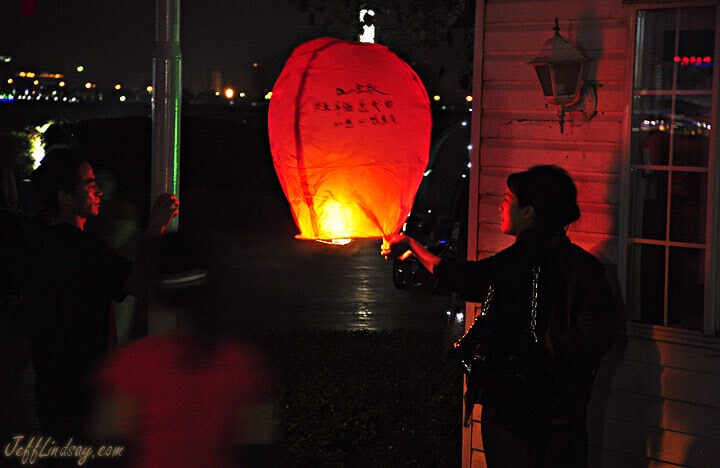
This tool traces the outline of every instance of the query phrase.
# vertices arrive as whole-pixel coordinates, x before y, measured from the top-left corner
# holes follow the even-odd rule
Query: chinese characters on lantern
[[[316,101],[312,109],[319,112],[328,112],[333,113],[334,117],[333,125],[336,127],[353,128],[357,126],[374,125],[397,125],[398,121],[393,111],[393,101],[389,94],[381,90],[375,85],[371,83],[363,84],[355,82],[355,86],[346,88],[336,87],[335,95],[336,99],[332,101]]]

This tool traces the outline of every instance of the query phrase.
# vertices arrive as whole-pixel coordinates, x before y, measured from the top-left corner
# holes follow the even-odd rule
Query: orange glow
[[[34,80],[33,83],[33,85],[37,85],[39,84],[39,80]]]
[[[235,91],[231,88],[227,88],[224,90],[224,94],[227,99],[232,99],[234,96]]]
[[[147,90],[148,93],[152,93],[153,89],[153,87],[151,86],[147,86],[146,90]]]
[[[465,98],[467,102],[471,102],[473,101],[473,97],[471,95],[467,95],[469,96],[465,96],[467,97]]]
[[[21,77],[25,77],[26,75],[26,73],[24,72],[19,72],[18,76],[19,75]]]
[[[434,101],[438,101],[442,98],[438,95],[434,95],[433,98]]]
[[[62,81],[58,83],[58,86],[63,87],[65,86],[65,83],[66,82]]]
[[[12,84],[13,83],[13,79],[11,78],[7,80],[8,85],[9,84]]]
[[[121,89],[121,85],[120,84],[116,84],[114,87],[115,90],[119,90]]]
[[[377,44],[322,38],[302,44],[291,55],[274,87],[268,115],[269,133],[274,165],[300,233],[295,237],[344,244],[356,238],[382,238],[397,233],[406,220],[428,161],[431,125],[429,98],[422,83],[411,68],[385,47]]]
[[[86,89],[88,89],[92,88],[92,83],[88,82],[86,82],[84,86],[85,86]]]

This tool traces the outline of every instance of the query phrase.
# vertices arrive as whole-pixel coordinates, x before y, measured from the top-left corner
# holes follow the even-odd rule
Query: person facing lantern
[[[452,349],[467,376],[467,391],[465,395],[465,425],[470,425],[474,404],[482,404],[481,429],[487,466],[493,468],[511,466],[587,466],[588,444],[585,419],[594,377],[602,357],[611,346],[617,333],[618,310],[603,265],[592,255],[570,241],[566,234],[567,226],[580,218],[576,185],[565,169],[550,165],[541,165],[509,175],[503,201],[499,207],[501,231],[516,238],[512,246],[486,259],[464,262],[436,256],[416,240],[401,233],[385,239],[380,252],[387,259],[404,250],[400,258],[412,255],[433,275],[437,289],[458,292],[463,300],[484,303],[474,324]]]

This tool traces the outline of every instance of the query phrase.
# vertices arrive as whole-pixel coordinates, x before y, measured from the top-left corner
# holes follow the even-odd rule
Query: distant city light
[[[25,77],[26,75],[26,73],[21,71],[20,73],[19,71],[18,75],[21,77]]]
[[[39,80],[34,80],[33,83],[33,85],[37,85],[39,84]]]
[[[433,98],[433,100],[438,101],[441,99],[439,95],[434,95]]]
[[[258,62],[254,62],[253,65],[254,68],[256,68],[260,65],[259,64]]]
[[[468,145],[467,148],[467,150],[470,150],[468,151],[472,150],[472,145]]]
[[[240,92],[239,95],[239,97],[243,98],[247,95],[243,92]]]
[[[124,96],[120,96],[120,99],[119,97],[120,102],[125,102],[126,100],[126,96],[122,95]]]
[[[121,89],[121,85],[119,84],[115,84],[114,89],[119,90]]]
[[[466,121],[462,121],[461,124],[464,128],[465,127],[468,125],[468,122]]]
[[[65,82],[63,81],[59,82],[58,85],[59,87],[63,87],[65,86]]]
[[[41,125],[35,127],[35,131],[31,135],[31,154],[34,161],[33,166],[35,170],[38,167],[45,156],[45,153],[42,138],[43,133],[46,131],[53,122],[51,121]]]
[[[146,90],[148,93],[152,93],[153,91],[153,87],[151,86],[147,86]]]
[[[83,72],[84,70],[84,66],[80,65],[76,67],[76,71],[79,72]]]
[[[92,83],[88,82],[86,82],[84,86],[87,90],[88,89],[92,88]]]
[[[702,57],[690,57],[682,56],[684,57],[676,56],[674,58],[674,62],[678,62],[682,65],[709,66],[712,64],[712,57],[708,56]]]
[[[233,98],[235,93],[234,89],[230,88],[226,88],[224,91],[224,94],[227,99],[231,99]]]
[[[13,79],[11,78],[7,80],[8,85],[9,84],[12,84],[13,83]]]
[[[33,166],[34,169],[37,169],[45,155],[41,134],[34,134],[31,138],[31,154],[34,161]]]
[[[272,96],[272,91],[270,91],[266,93],[265,98],[266,100],[270,100]]]
[[[471,95],[467,95],[469,96],[466,96],[465,100],[468,102],[472,102],[473,101],[473,97]]]

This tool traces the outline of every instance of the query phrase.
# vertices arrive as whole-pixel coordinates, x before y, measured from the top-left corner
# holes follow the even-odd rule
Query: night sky
[[[120,83],[125,87],[143,88],[152,82],[152,68],[155,10],[155,0],[38,0],[34,15],[25,18],[20,12],[20,0],[0,0],[0,55],[11,55],[10,72],[24,69],[64,74],[71,87],[73,80],[96,82],[101,88]],[[209,69],[221,70],[223,84],[240,88],[247,79],[254,79],[259,87],[270,89],[281,69],[294,47],[307,40],[322,36],[349,38],[352,33],[351,28],[336,24],[333,31],[309,25],[308,16],[283,0],[185,0],[181,7],[181,47],[183,58],[183,86],[194,92],[210,89]],[[441,82],[417,69],[430,94],[448,89],[451,94],[457,86],[457,79],[451,74]],[[417,57],[407,57],[408,61],[422,61],[430,56],[416,53]],[[85,69],[81,77],[75,70],[76,65],[83,65]],[[260,64],[253,69],[254,61]]]

